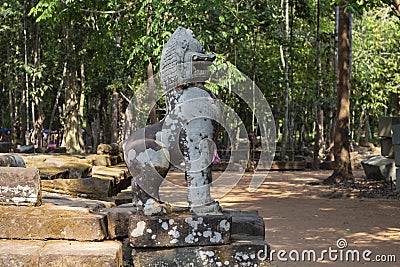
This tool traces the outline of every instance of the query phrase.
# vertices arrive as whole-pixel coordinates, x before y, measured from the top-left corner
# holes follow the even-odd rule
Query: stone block
[[[392,144],[395,145],[400,145],[400,124],[396,124],[392,125]]]
[[[44,247],[45,243],[44,241],[36,241],[14,240],[0,240],[0,266],[4,267],[29,266],[39,266],[39,258],[41,249]]]
[[[34,168],[10,167],[0,167],[0,205],[16,205],[35,206],[39,206],[42,200],[41,191],[41,182],[39,174],[39,170]]]
[[[233,210],[227,210],[226,213],[232,217],[231,238],[237,240],[243,239],[243,237],[248,237],[253,239],[257,239],[264,240],[265,236],[265,226],[263,218],[258,215],[258,212],[253,210],[249,211]]]
[[[40,178],[43,180],[66,179],[70,178],[69,177],[69,170],[68,170],[64,168],[49,164],[41,164],[36,166],[40,171]]]
[[[0,166],[3,167],[26,167],[24,159],[18,155],[14,154],[9,154],[5,155],[0,155]]]
[[[92,177],[104,179],[105,178],[114,180],[113,181],[113,188],[112,195],[115,195],[123,190],[127,188],[131,185],[131,181],[132,177],[128,170],[126,166],[121,167],[119,166],[108,167],[100,166],[93,166],[92,173]]]
[[[79,266],[114,267],[122,266],[122,243],[114,241],[94,242],[58,241],[48,241],[43,249],[41,250],[40,255],[39,267],[75,267]]]
[[[113,178],[104,178],[88,177],[90,178],[72,179],[62,179],[46,180],[42,180],[42,190],[47,192],[71,195],[92,198],[107,198],[112,196],[113,188]]]
[[[89,209],[68,207],[49,205],[44,205],[39,207],[5,206],[0,206],[0,239],[44,240],[53,239],[59,239],[83,241],[99,241],[104,240],[107,236],[107,223],[106,216],[102,214],[92,214]]]
[[[36,150],[35,149],[33,145],[25,145],[23,146],[17,147],[15,150],[15,152],[20,153],[32,153]]]
[[[385,137],[380,139],[381,147],[381,155],[387,157],[394,157],[392,141],[392,138],[390,137]]]
[[[210,267],[233,266],[256,266],[261,267],[270,265],[266,255],[269,255],[269,248],[265,241],[259,240],[248,241],[237,241],[231,244],[215,246],[176,247],[175,248],[159,249],[150,248],[148,249],[133,248],[132,255],[134,266],[148,267],[161,266],[206,266]]]
[[[381,137],[392,137],[392,125],[399,124],[400,124],[400,117],[396,116],[389,117],[387,116],[383,116],[379,118],[378,131],[378,136]]]
[[[132,247],[171,247],[203,245],[215,245],[226,244],[230,242],[231,229],[232,221],[230,216],[226,214],[220,215],[211,215],[199,216],[188,213],[180,213],[173,216],[145,216],[131,215],[129,223],[129,236]]]
[[[369,159],[365,160],[364,159],[361,163],[363,167],[365,173],[368,180],[381,180],[390,181],[395,179],[396,175],[396,171],[394,159],[384,157],[380,156],[375,156]]]
[[[87,159],[91,160],[93,165],[96,166],[111,166],[111,160],[109,155],[97,155],[93,154],[86,157]]]
[[[117,267],[122,266],[122,246],[120,242],[111,241],[99,242],[54,241],[44,241],[32,240],[28,241],[24,240],[0,240],[0,266],[4,267],[31,266],[46,267],[50,266],[65,267],[69,266],[73,267],[78,266],[92,266]]]
[[[135,214],[136,210],[133,206],[132,207],[120,208],[121,207],[114,208],[110,208],[102,209],[102,213],[106,214],[108,221],[108,229],[109,237],[110,239],[114,239],[118,238],[120,239],[125,238],[129,236],[129,218],[133,215]]]

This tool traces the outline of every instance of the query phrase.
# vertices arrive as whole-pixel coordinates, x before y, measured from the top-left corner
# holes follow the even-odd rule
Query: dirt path
[[[335,198],[335,195],[331,195],[332,190],[326,187],[307,185],[307,182],[316,181],[327,177],[332,173],[329,171],[298,171],[294,172],[270,172],[265,181],[257,192],[249,193],[246,189],[251,176],[247,173],[239,184],[227,195],[219,200],[222,206],[230,209],[257,210],[264,219],[266,227],[266,239],[274,251],[283,250],[289,252],[293,250],[298,250],[300,260],[303,250],[315,250],[318,259],[322,251],[331,249],[339,251],[324,255],[324,261],[311,262],[290,260],[288,253],[282,258],[289,258],[287,262],[277,259],[277,253],[273,254],[272,266],[396,266],[400,266],[400,200]],[[395,255],[397,262],[385,263],[374,261],[377,255]],[[358,250],[360,257],[360,261],[347,262],[345,257],[352,259],[351,250]],[[343,237],[347,243],[347,248],[339,250],[336,241]],[[366,250],[370,250],[372,254],[366,254],[366,259],[370,258],[372,262],[366,262],[361,255]],[[334,261],[335,256],[340,257],[340,253],[344,255],[342,261],[338,260]],[[361,176],[364,172],[358,171],[354,175]],[[292,258],[296,256],[295,252],[291,252]],[[357,254],[353,254],[355,259]]]

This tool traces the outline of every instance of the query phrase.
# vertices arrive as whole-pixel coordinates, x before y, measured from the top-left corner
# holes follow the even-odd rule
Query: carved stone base
[[[230,242],[232,220],[230,214],[199,216],[190,214],[191,213],[178,213],[174,215],[158,216],[142,216],[134,215],[130,216],[129,229],[130,242],[132,246],[137,248],[146,247],[174,247],[189,246],[226,244]]]
[[[143,216],[131,215],[130,220],[129,234],[130,248],[125,251],[131,251],[131,258],[125,255],[125,261],[129,262],[130,266],[177,266],[181,267],[192,266],[270,266],[268,258],[270,248],[264,240],[265,230],[263,218],[258,215],[257,211],[239,211],[229,210],[220,215],[197,216],[186,212],[177,212],[169,216]],[[219,235],[215,233],[220,233],[221,237],[219,244],[211,241]],[[186,242],[194,239],[194,243]],[[211,237],[210,233],[214,233]]]
[[[254,241],[237,241],[231,244],[226,245],[212,246],[179,247],[164,249],[133,249],[132,254],[134,266],[139,266],[143,267],[147,266],[151,267],[156,266],[177,266],[181,267],[192,266],[207,266],[211,267],[218,266],[218,267],[225,266],[269,266],[269,262],[266,258],[269,252],[269,248],[266,242],[261,240]]]

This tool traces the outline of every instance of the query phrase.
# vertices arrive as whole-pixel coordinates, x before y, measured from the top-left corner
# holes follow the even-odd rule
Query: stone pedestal
[[[269,247],[264,240],[264,233],[265,229],[263,220],[256,211],[224,211],[223,215],[215,215],[199,216],[184,212],[178,212],[168,216],[143,216],[131,215],[129,222],[129,242],[132,249],[132,266],[233,266],[270,266],[268,261]]]

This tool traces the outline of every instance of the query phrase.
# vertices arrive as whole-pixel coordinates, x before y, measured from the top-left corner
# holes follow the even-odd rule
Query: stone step
[[[41,205],[41,183],[39,175],[39,170],[34,168],[12,167],[0,167],[0,205],[14,205],[37,206]]]
[[[244,241],[237,241],[231,244],[214,246],[179,247],[159,249],[150,248],[146,249],[142,248],[134,248],[132,251],[132,256],[133,266],[149,267],[160,266],[206,266],[210,267],[235,266],[254,266],[261,267],[270,266],[267,256],[269,253],[269,247],[265,241],[259,240],[248,240]]]
[[[129,223],[129,236],[132,247],[171,247],[182,246],[211,245],[226,244],[230,242],[231,228],[232,221],[230,216],[226,214],[220,215],[211,215],[199,216],[188,213],[177,213],[177,214],[161,216],[147,216],[131,215]]]
[[[105,178],[87,177],[89,178],[71,179],[64,179],[46,180],[42,180],[42,190],[46,192],[63,194],[82,197],[93,198],[93,199],[98,198],[103,199],[113,196],[113,186],[114,181],[113,178]]]
[[[5,206],[0,206],[0,239],[14,239],[37,240],[59,239],[83,241],[100,241],[106,239],[108,235],[107,226],[107,217],[103,214],[94,214],[85,208],[57,206],[55,205],[43,205],[39,207]]]
[[[0,240],[0,266],[5,267],[26,266],[49,267],[55,266],[60,267],[77,267],[81,266],[112,267],[118,267],[123,265],[122,256],[122,246],[120,242],[113,241],[95,242],[60,241],[41,241],[33,240],[29,241],[15,240]]]

